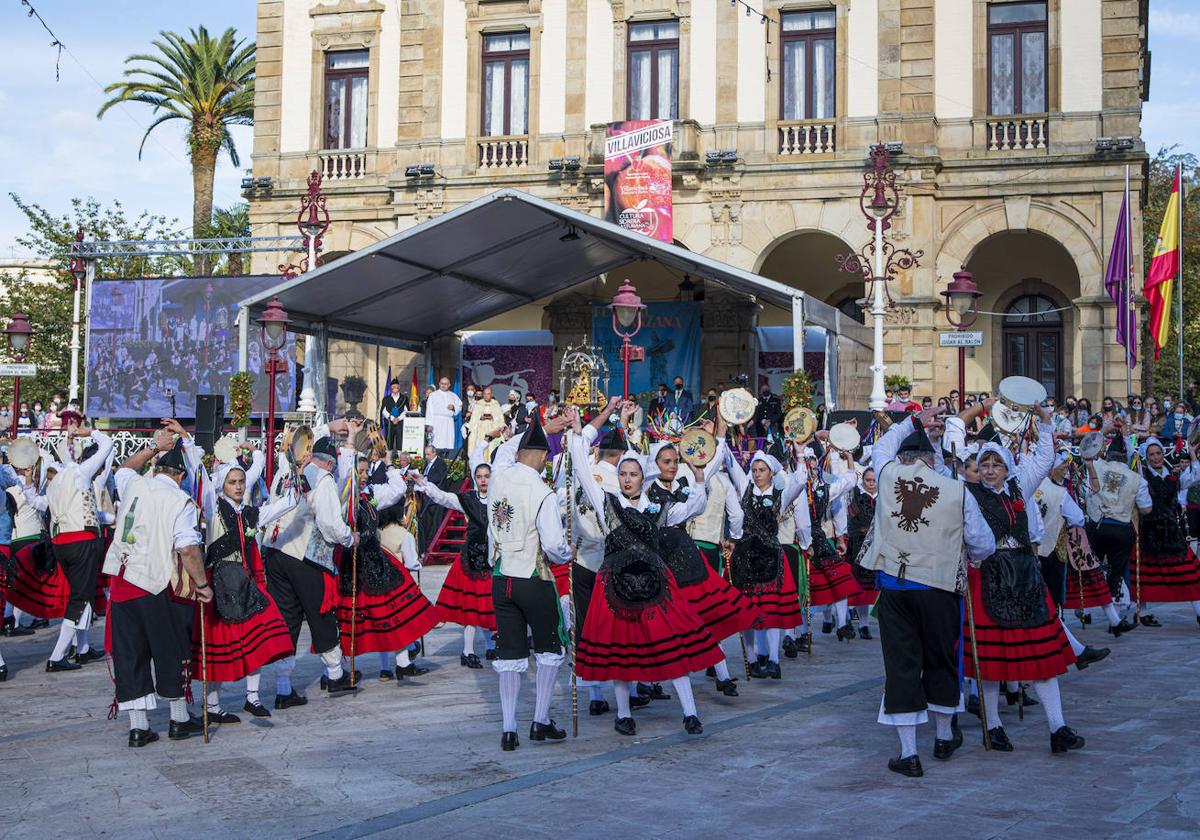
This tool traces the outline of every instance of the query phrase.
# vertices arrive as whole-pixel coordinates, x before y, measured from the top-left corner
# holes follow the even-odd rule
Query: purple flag
[[[1133,368],[1136,363],[1136,346],[1137,342],[1136,311],[1131,302],[1132,278],[1132,258],[1128,224],[1128,191],[1123,198],[1104,279],[1106,292],[1116,305],[1117,311],[1116,334],[1117,343],[1126,348],[1129,366]]]

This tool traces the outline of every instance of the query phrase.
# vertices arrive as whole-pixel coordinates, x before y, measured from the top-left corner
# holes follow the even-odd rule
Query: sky
[[[145,209],[178,220],[181,232],[190,225],[192,188],[181,124],[166,123],[153,131],[139,160],[137,147],[152,118],[149,107],[134,102],[110,110],[101,121],[94,116],[105,99],[102,87],[121,78],[126,55],[147,50],[160,30],[184,31],[203,24],[216,34],[231,26],[247,39],[254,39],[255,0],[208,0],[201,4],[155,0],[29,0],[67,49],[61,54],[59,80],[54,79],[57,50],[50,46],[51,38],[18,0],[0,0],[0,258],[27,256],[15,241],[26,229],[24,218],[7,195],[11,191],[56,213],[66,212],[71,197],[90,195],[105,203],[118,198],[134,216]],[[1150,47],[1153,54],[1151,97],[1143,111],[1143,134],[1149,152],[1178,143],[1182,150],[1200,154],[1200,67],[1191,58],[1200,36],[1200,3],[1195,0],[1151,0]],[[241,171],[221,154],[213,196],[217,207],[239,201]],[[244,169],[250,167],[251,127],[234,127],[233,131]]]

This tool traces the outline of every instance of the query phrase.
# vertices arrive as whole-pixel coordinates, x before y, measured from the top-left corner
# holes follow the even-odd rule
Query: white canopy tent
[[[409,348],[430,354],[432,340],[467,329],[487,319],[567,289],[636,260],[652,260],[792,311],[796,367],[802,366],[803,327],[806,323],[823,327],[827,332],[831,402],[836,395],[838,348],[869,354],[872,344],[871,331],[833,307],[807,297],[803,291],[657,240],[518,190],[502,189],[241,301],[239,370],[246,370],[249,324],[278,296],[291,319],[290,329],[314,337],[316,382],[324,382],[330,337]],[[321,410],[325,389],[316,388]]]

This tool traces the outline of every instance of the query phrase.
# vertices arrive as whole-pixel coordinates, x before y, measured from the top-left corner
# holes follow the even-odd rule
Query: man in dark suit
[[[761,390],[759,403],[753,419],[753,426],[754,434],[759,437],[766,437],[768,429],[776,436],[780,433],[784,415],[779,397],[771,392],[769,385],[764,385]]]
[[[419,549],[423,553],[427,550],[446,513],[446,508],[431,502],[428,496],[423,496],[423,506],[420,513],[419,526]],[[446,480],[447,466],[445,459],[441,457],[435,447],[428,445],[424,451],[426,462],[422,472],[426,482],[441,489]]]
[[[684,388],[684,382],[681,376],[675,376],[674,381],[674,389],[667,394],[664,403],[664,409],[668,414],[675,413],[681,422],[686,424],[692,419],[694,412],[694,402],[692,394]]]

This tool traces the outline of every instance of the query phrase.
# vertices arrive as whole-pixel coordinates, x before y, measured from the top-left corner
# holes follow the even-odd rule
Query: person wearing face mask
[[[1180,442],[1188,438],[1193,419],[1186,402],[1181,401],[1172,404],[1161,432],[1162,438],[1172,441],[1179,447]]]
[[[468,427],[468,451],[473,452],[481,444],[498,434],[505,425],[505,413],[499,402],[494,398],[491,386],[484,388],[476,400]],[[510,395],[510,406],[517,392],[512,391]]]
[[[578,638],[577,673],[586,680],[614,680],[618,710],[614,729],[621,735],[637,734],[630,704],[631,683],[671,681],[683,708],[683,728],[692,736],[704,731],[696,709],[689,673],[717,665],[725,659],[717,641],[705,626],[663,559],[662,529],[680,525],[703,512],[707,502],[702,470],[693,467],[694,484],[685,501],[652,502],[646,485],[647,459],[632,450],[621,456],[617,467],[619,494],[605,492],[593,476],[578,411],[572,408],[567,414],[574,431],[569,448],[575,478],[605,534],[605,556],[598,573],[586,619]],[[608,408],[610,412],[621,402],[615,397]]]
[[[1165,460],[1165,448],[1155,437],[1143,442],[1139,450],[1142,460],[1142,475],[1147,484],[1151,501],[1151,510],[1143,515],[1139,531],[1140,561],[1131,573],[1131,590],[1139,603],[1140,621],[1143,626],[1155,627],[1162,626],[1148,610],[1151,602],[1190,602],[1200,623],[1200,561],[1187,543],[1179,521],[1178,494],[1200,482],[1200,468],[1194,466],[1182,475],[1173,473]]]
[[[781,430],[784,413],[779,397],[771,392],[769,383],[761,388],[759,402],[752,421],[753,432],[756,436],[765,438],[770,434],[781,434]]]
[[[682,377],[676,376],[673,381],[673,388],[665,397],[664,409],[667,414],[673,414],[677,416],[681,424],[686,425],[691,422],[694,415],[694,401],[691,392],[684,388],[684,381]]]
[[[1132,393],[1129,397],[1129,408],[1128,417],[1129,429],[1139,440],[1143,440],[1148,436],[1151,420],[1150,412],[1144,406],[1142,398]]]

